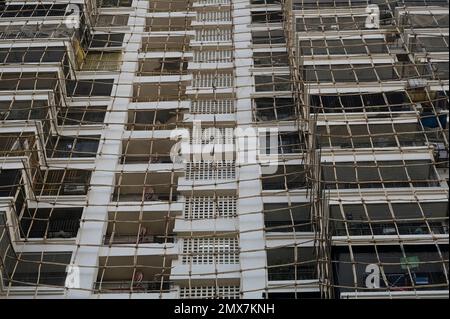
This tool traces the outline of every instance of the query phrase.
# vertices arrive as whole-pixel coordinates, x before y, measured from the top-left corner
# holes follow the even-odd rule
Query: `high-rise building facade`
[[[448,298],[449,278],[448,255],[448,117],[449,104],[448,49],[448,0],[55,0],[51,1],[0,1],[0,298],[133,298],[140,299],[179,298],[297,298]]]

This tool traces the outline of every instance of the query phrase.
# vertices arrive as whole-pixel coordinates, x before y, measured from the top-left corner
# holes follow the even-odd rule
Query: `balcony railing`
[[[198,12],[197,15],[197,21],[202,22],[224,22],[231,21],[231,12],[229,11],[206,11],[204,12]]]
[[[47,225],[39,226],[35,226],[42,222],[34,223],[30,231],[23,230],[27,233],[23,234],[28,238],[43,238],[47,234],[46,238],[73,238],[77,236],[78,231],[80,224],[80,219],[49,219],[48,224],[48,230]]]
[[[115,193],[113,196],[113,200],[116,201],[145,201],[143,202],[152,201],[173,201],[171,202],[177,201],[179,195],[175,194],[171,195],[167,193],[139,194],[121,194]]]
[[[203,29],[201,30],[197,30],[196,33],[195,39],[196,41],[207,42],[228,42],[232,40],[232,30],[230,29]]]
[[[140,282],[124,281],[105,281],[101,282],[95,282],[94,286],[96,291],[100,293],[119,293],[123,292],[146,293],[151,293],[170,292],[173,286],[173,283],[168,281],[144,281]]]
[[[196,3],[204,5],[225,5],[230,4],[230,0],[197,0]]]
[[[170,234],[166,236],[164,235],[148,235],[144,236],[132,235],[106,235],[105,237],[104,244],[125,244],[158,243],[156,244],[173,243],[174,241],[174,234]]]
[[[207,88],[229,88],[233,86],[233,82],[234,78],[233,74],[229,73],[222,73],[218,74],[208,73],[203,74],[202,73],[194,75],[193,84],[194,87]]]

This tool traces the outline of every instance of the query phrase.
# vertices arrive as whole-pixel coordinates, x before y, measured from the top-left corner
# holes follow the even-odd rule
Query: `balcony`
[[[173,291],[174,289],[173,283],[169,281],[142,281],[138,282],[128,281],[104,281],[102,282],[95,282],[94,290],[100,293],[161,293],[165,293]]]
[[[185,52],[189,49],[190,38],[189,36],[181,35],[174,35],[176,34],[168,36],[159,36],[143,37],[140,51],[143,52]]]
[[[173,232],[175,220],[175,212],[145,212],[140,216],[139,212],[111,213],[109,213],[107,231],[105,237],[104,244],[107,245],[134,244],[155,244],[174,243],[175,238]]]
[[[131,7],[132,3],[132,0],[98,0],[96,1],[97,7],[103,8],[107,8],[126,7]]]
[[[157,58],[153,59],[139,59],[139,66],[137,74],[139,76],[146,76],[175,75],[182,75],[187,74],[188,62],[186,59],[180,58]]]
[[[76,195],[86,195],[90,184],[91,171],[81,170],[50,170],[43,176],[37,175],[33,183],[33,189],[36,196],[46,196],[69,195],[71,196]]]
[[[275,98],[269,97],[264,97],[260,98],[254,98],[254,117],[257,122],[285,121],[294,120],[296,119],[296,110],[297,106],[295,101],[291,98],[283,98],[279,97]]]
[[[116,256],[100,257],[99,262],[99,269],[96,281],[94,285],[95,293],[161,293],[168,292],[172,289],[172,285],[169,279],[172,260],[166,256],[148,256]]]
[[[233,93],[229,90],[232,89],[234,85],[234,75],[232,70],[228,71],[225,70],[221,71],[203,71],[194,73],[194,77],[192,83],[191,94],[204,93]]]
[[[187,13],[179,16],[173,16],[173,12],[171,16],[157,16],[146,18],[146,23],[145,32],[162,32],[179,31],[183,31],[191,29],[191,20]],[[170,1],[169,3],[169,4],[173,1]]]
[[[186,84],[179,82],[162,82],[158,83],[135,83],[133,86],[133,102],[150,102],[171,101],[175,102],[186,99]]]
[[[53,239],[76,238],[80,224],[83,208],[53,208],[55,209],[40,208],[36,209],[28,208],[23,213],[20,219],[21,237],[30,239],[41,238]]]
[[[150,2],[150,6],[149,7],[148,12],[176,12],[191,11],[192,5],[194,1],[192,0],[169,0],[171,1],[163,0],[155,0]]]
[[[158,110],[137,110],[129,111],[128,113],[127,130],[140,131],[163,130],[169,130],[177,128],[183,122],[185,111],[177,109],[162,109]],[[172,99],[177,100],[176,97]]]
[[[91,51],[87,53],[87,54],[80,68],[83,71],[119,71],[121,67],[122,61],[122,52],[99,52]]]
[[[116,178],[116,184],[113,196],[113,201],[124,202],[138,202],[157,201],[172,202],[177,200],[178,196],[176,189],[178,178],[174,173],[169,170],[165,172],[129,173],[118,174]]]
[[[154,140],[146,139],[134,139],[130,140],[126,140],[122,142],[122,149],[121,164],[169,164],[173,162],[170,156],[171,149],[175,145],[176,141],[172,141],[167,139],[152,139]]]

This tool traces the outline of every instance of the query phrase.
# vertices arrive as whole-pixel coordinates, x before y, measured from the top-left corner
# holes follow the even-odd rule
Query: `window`
[[[0,197],[6,197],[15,196],[17,189],[20,185],[21,183],[21,179],[22,175],[20,170],[6,170],[2,169],[1,171],[0,169]]]
[[[291,91],[291,80],[290,75],[285,75],[274,74],[270,75],[255,75],[255,91],[258,92],[285,91]]]
[[[63,289],[65,285],[66,275],[67,275],[66,270],[71,258],[72,252],[43,252],[41,253],[21,253],[19,258],[17,258],[9,263],[8,275],[6,279],[6,285],[18,286],[35,287],[43,285],[47,285],[56,286]]]
[[[266,232],[270,233],[275,232],[311,232],[313,229],[313,222],[311,219],[311,205],[308,203],[291,203],[293,204],[264,203],[264,217]]]
[[[283,20],[283,13],[280,11],[264,11],[266,12],[260,11],[256,11],[258,12],[252,12],[251,15],[252,19],[252,23],[281,23]]]
[[[295,118],[296,112],[295,113],[296,105],[294,99],[290,98],[285,98],[279,97],[275,98],[269,97],[264,97],[260,98],[254,98],[255,112],[255,119],[258,121],[276,121],[291,120]]]
[[[253,31],[252,34],[252,38],[253,44],[284,44],[287,42],[286,41],[283,30],[270,30],[268,31]]]
[[[337,293],[348,292],[354,292],[356,289],[362,292],[367,292],[366,279],[369,274],[366,270],[367,265],[372,264],[377,265],[380,272],[380,288],[384,291],[395,291],[436,290],[440,289],[447,290],[448,256],[448,245],[410,245],[406,244],[401,246],[377,245],[375,250],[375,246],[352,246],[350,251],[348,247],[337,247],[333,252],[333,275],[336,283],[335,285]]]
[[[389,112],[412,111],[412,103],[406,92],[384,92],[386,93],[362,94],[323,95],[311,95],[310,100],[311,112],[335,113],[346,112]],[[395,116],[392,112],[388,117]]]
[[[111,33],[107,34],[94,34],[90,43],[90,48],[103,48],[118,47],[122,47],[123,44],[124,34],[120,33]]]
[[[314,248],[310,247],[283,247],[279,248],[267,249],[268,281],[310,280],[317,278],[316,259],[314,252]]]
[[[13,48],[7,49],[0,49],[0,63],[43,63],[47,62],[62,63],[65,56],[65,48],[57,47],[46,47],[42,48],[36,47]]]
[[[308,65],[304,66],[304,77],[305,81],[318,83],[327,82],[374,82],[394,80],[400,79],[400,76],[396,66],[387,64],[366,65],[360,64],[355,65]]]
[[[334,236],[364,236],[407,235],[448,234],[448,202],[430,202],[398,203],[393,203],[345,204],[341,206],[335,205],[330,206],[331,223],[330,229]]]
[[[359,39],[336,39],[314,40],[300,40],[300,46],[302,54],[307,56],[312,55],[347,55],[354,54],[367,56],[373,54],[388,53],[388,47],[384,39],[366,39],[363,38]]]
[[[24,238],[72,238],[76,237],[80,224],[83,208],[73,208],[70,207],[66,208],[39,208],[35,209],[27,208],[20,219],[20,224],[21,236]]]
[[[66,12],[67,4],[36,4],[28,5],[9,5],[5,6],[0,4],[0,18],[26,17],[38,17],[61,16],[65,16],[69,12]]]
[[[88,52],[84,61],[81,67],[81,70],[86,71],[118,71],[120,68],[122,60],[122,52]]]
[[[287,52],[276,52],[271,51],[267,52],[255,52],[253,53],[254,65],[260,67],[288,67],[289,65],[289,61]]]
[[[107,106],[86,106],[84,107],[71,107],[60,110],[58,114],[58,125],[82,125],[101,124],[104,122]]]
[[[281,4],[281,0],[251,0],[251,4],[256,4],[254,5],[263,4],[267,5],[274,4]]]
[[[435,187],[439,186],[434,167],[431,163],[418,161],[382,161],[378,162],[365,162],[351,163],[347,162],[341,163],[322,163],[322,178],[325,187],[329,189],[376,188],[424,187]]]
[[[95,26],[98,27],[109,27],[126,26],[128,22],[129,16],[127,15],[100,15],[96,17],[96,22]]]
[[[305,176],[305,169],[303,166],[295,165],[279,165],[277,171],[273,174],[267,175],[263,175],[262,180],[262,186],[263,190],[287,190],[301,189],[305,187],[307,180]]]
[[[75,97],[82,96],[110,96],[112,90],[114,79],[97,79],[95,80],[66,80],[67,86],[67,95]]]
[[[299,32],[305,32],[309,31],[311,32],[322,31],[345,30],[364,30],[367,17],[367,15],[354,15],[350,16],[320,16],[312,18],[310,17],[302,17],[296,19],[296,30]]]
[[[36,73],[27,73],[0,73],[0,90],[56,90],[58,83],[58,78],[60,76],[56,73],[46,73],[42,72]]]
[[[95,157],[97,154],[98,145],[99,145],[100,136],[85,136],[81,137],[55,136],[50,139],[50,145],[47,144],[47,156],[57,158],[64,158],[69,157],[73,158],[82,157]]]
[[[97,0],[97,6],[100,7],[131,7],[132,1],[133,0]]]
[[[49,108],[47,100],[13,100],[11,101],[0,101],[0,120],[43,120],[47,119]]]

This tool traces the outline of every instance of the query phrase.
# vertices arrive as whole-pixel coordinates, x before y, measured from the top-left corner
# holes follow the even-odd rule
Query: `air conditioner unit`
[[[368,15],[365,22],[365,28],[368,29],[379,29],[380,27],[380,10],[377,4],[372,4],[368,6],[367,6],[365,11]]]

